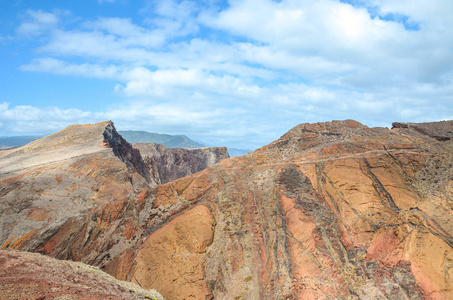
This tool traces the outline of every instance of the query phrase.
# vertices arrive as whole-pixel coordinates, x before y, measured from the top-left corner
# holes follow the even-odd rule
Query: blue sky
[[[391,126],[392,121],[420,122],[453,119],[453,0],[318,0],[241,0],[160,1],[104,0],[66,1],[0,0],[0,135],[50,134],[72,124],[92,123],[112,119],[119,130],[129,129],[172,134],[184,134],[207,145],[252,149],[268,144],[298,124],[351,118],[370,126]]]

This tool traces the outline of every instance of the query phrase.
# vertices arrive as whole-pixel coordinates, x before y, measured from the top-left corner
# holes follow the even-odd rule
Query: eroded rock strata
[[[370,128],[351,120],[297,125],[278,140],[245,156],[224,160],[198,173],[159,185],[151,178],[141,175],[147,164],[126,163],[116,156],[115,163],[97,165],[98,159],[63,164],[47,169],[29,169],[25,172],[2,172],[1,203],[10,203],[7,208],[20,215],[20,219],[2,215],[2,247],[34,251],[64,259],[79,260],[99,267],[119,279],[131,281],[145,288],[154,288],[170,299],[453,299],[453,145],[451,139],[441,138],[453,129],[453,121],[423,125],[429,134],[422,133],[413,126],[396,126],[391,130],[384,128]],[[60,200],[55,195],[38,201],[26,197],[25,189],[31,189],[40,195],[55,194],[57,189],[49,191],[49,185],[38,186],[44,182],[42,175],[47,173],[45,182],[56,181],[65,190],[70,180],[80,184],[73,190],[67,190],[71,196],[66,202],[74,206],[65,219],[60,216],[57,223],[52,214]],[[118,171],[112,172],[109,164],[117,164]],[[72,192],[79,192],[79,199]]]
[[[133,143],[133,147],[139,150],[142,156],[149,167],[154,180],[160,184],[166,183],[201,171],[208,167],[213,165],[224,159],[229,158],[229,155],[226,147],[209,147],[193,149],[175,148],[167,148],[165,145],[152,143]]]

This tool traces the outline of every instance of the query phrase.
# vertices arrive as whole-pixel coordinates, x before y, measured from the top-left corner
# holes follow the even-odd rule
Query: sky
[[[0,136],[51,134],[69,125],[112,120],[118,130],[143,130],[151,132],[185,135],[208,146],[225,146],[246,149],[254,149],[270,143],[298,124],[348,119],[354,119],[368,126],[391,127],[391,122],[423,122],[453,119],[453,1],[447,0],[209,0],[192,1],[104,0],[64,1],[60,0],[0,0]]]

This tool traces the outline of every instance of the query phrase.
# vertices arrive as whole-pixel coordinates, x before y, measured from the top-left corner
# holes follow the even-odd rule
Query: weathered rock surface
[[[195,149],[173,148],[168,148],[164,145],[152,143],[134,143],[133,147],[140,150],[141,154],[151,171],[154,180],[160,184],[169,182],[201,171],[208,167],[213,165],[224,159],[229,158],[229,155],[226,147],[208,147]]]
[[[419,133],[436,139],[440,141],[447,141],[453,139],[453,125],[451,121],[440,121],[442,122],[420,123],[406,123],[396,122],[392,123],[392,129],[407,129],[407,131],[412,131],[412,134],[414,134],[414,131]]]
[[[0,299],[90,299],[94,300],[103,299],[129,299],[133,300],[150,299],[162,300],[164,299],[156,290],[145,290],[134,284],[118,280],[95,267],[81,263],[66,261],[62,261],[37,254],[12,250],[0,250]]]
[[[157,184],[150,179],[150,174],[138,151],[129,144],[116,133],[112,122],[105,122],[92,125],[77,125],[71,126],[53,135],[41,139],[22,147],[0,152],[0,221],[1,225],[0,240],[2,247],[21,248],[35,251],[51,238],[57,238],[56,231],[70,223],[83,224],[91,213],[95,215],[114,206],[119,206],[130,197]],[[102,232],[111,238],[114,230],[112,223],[102,224],[110,229]],[[99,254],[93,250],[84,259],[94,262]],[[93,232],[89,230],[83,234],[85,239],[82,243],[86,243]],[[78,259],[68,254],[59,254],[65,258]],[[117,245],[99,245],[103,247],[122,247]],[[61,248],[66,247],[62,243]]]
[[[123,194],[116,194],[95,209],[87,209],[47,230],[26,231],[22,225],[21,235],[8,234],[13,239],[2,243],[4,247],[40,252],[54,257],[83,261],[99,267],[119,279],[135,282],[146,288],[156,288],[168,299],[318,299],[453,299],[453,142],[448,139],[438,139],[438,124],[422,125],[435,135],[424,134],[410,128],[370,128],[351,120],[298,125],[278,140],[245,156],[224,160],[198,173],[156,186],[131,184]],[[8,185],[14,184],[2,198],[30,184],[31,172],[16,178],[8,177]],[[90,165],[90,171],[109,175],[109,165]],[[37,218],[39,213],[29,212],[26,206],[15,209],[20,214],[23,210]],[[127,170],[140,174],[133,163]],[[103,182],[98,189],[105,189],[110,183]],[[452,126],[451,121],[440,126]],[[22,203],[19,196],[15,203]]]
[[[185,213],[177,217],[169,223],[157,230],[144,241],[143,245],[139,249],[135,261],[134,275],[132,281],[138,283],[143,286],[159,286],[163,289],[162,292],[172,299],[198,298],[200,294],[212,297],[203,276],[204,272],[205,254],[208,246],[212,244],[214,233],[215,222],[214,217],[209,208],[203,205],[199,205],[189,210]]]

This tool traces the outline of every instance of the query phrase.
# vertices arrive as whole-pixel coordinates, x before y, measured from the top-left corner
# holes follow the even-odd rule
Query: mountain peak
[[[369,128],[365,125],[364,125],[357,121],[348,119],[341,121],[336,120],[329,122],[307,123],[303,123],[294,127],[284,135],[283,134],[282,138],[296,137],[313,137],[314,135],[325,134],[330,135],[334,134],[338,135],[342,135],[348,132]]]
[[[102,148],[104,139],[103,138],[104,132],[110,128],[114,128],[113,121],[105,121],[93,124],[85,124],[81,125],[77,124],[69,126],[53,134],[46,136],[21,147],[16,150],[20,152],[24,152],[42,150],[46,151],[53,148],[63,148],[61,147],[69,148],[69,147],[85,145],[87,147],[93,147]]]
[[[54,134],[39,139],[21,147],[2,151],[0,155],[2,159],[1,165],[5,172],[9,172],[56,163],[78,158],[84,155],[90,155],[112,151],[119,158],[129,167],[144,175],[144,173],[141,169],[140,155],[139,151],[135,149],[125,140],[121,136],[116,130],[112,121],[105,121],[94,124],[72,125],[67,127]]]

